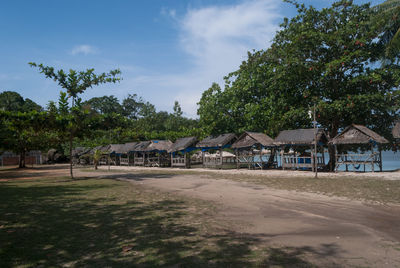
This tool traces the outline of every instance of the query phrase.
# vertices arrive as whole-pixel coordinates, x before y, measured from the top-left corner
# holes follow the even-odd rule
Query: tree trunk
[[[70,175],[72,179],[74,179],[73,174],[73,167],[72,162],[73,164],[72,160],[73,162],[72,151],[72,140],[73,142],[72,132],[70,133],[69,146],[70,162]]]
[[[267,167],[269,168],[273,166],[274,161],[275,157],[275,152],[276,154],[275,148],[271,148],[271,151],[270,156],[267,163]]]
[[[25,168],[26,166],[25,155],[25,151],[21,151],[23,152],[20,152],[19,163],[19,168]]]
[[[329,159],[328,166],[329,171],[334,171],[336,165],[336,161],[335,146],[331,144],[328,144]],[[338,127],[335,123],[334,125],[333,123],[332,128],[329,134],[331,139],[335,137],[338,133]]]

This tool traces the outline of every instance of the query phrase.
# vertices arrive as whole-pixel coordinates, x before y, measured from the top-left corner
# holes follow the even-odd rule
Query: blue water
[[[383,151],[382,154],[382,167],[383,171],[391,171],[400,169],[400,152],[387,151]],[[364,170],[364,166],[360,166],[358,170],[351,166],[349,166],[349,171],[362,171]],[[325,152],[325,162],[328,163],[329,159],[329,154]],[[367,171],[371,171],[371,166],[367,165],[365,169]],[[345,170],[345,166],[343,165],[339,167],[339,170]],[[278,165],[281,166],[280,160],[280,156],[278,154]],[[268,157],[264,155],[263,160],[266,161],[268,160]],[[375,167],[375,171],[379,171],[379,169],[376,164]],[[257,159],[257,155],[255,158]]]

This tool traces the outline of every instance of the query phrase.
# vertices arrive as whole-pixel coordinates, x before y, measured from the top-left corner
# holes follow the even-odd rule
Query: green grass
[[[98,267],[153,267],[162,266],[185,267],[248,267],[252,266],[275,267],[308,267],[313,266],[302,258],[304,251],[300,249],[276,248],[267,248],[256,238],[229,231],[229,223],[215,221],[215,208],[212,204],[199,200],[178,197],[174,195],[142,188],[136,184],[108,179],[97,178],[72,180],[65,178],[42,178],[32,180],[17,180],[0,183],[0,267],[56,267],[60,266],[79,267],[83,266]]]

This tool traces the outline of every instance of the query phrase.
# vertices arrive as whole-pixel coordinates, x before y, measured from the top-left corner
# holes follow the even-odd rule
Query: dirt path
[[[220,226],[247,236],[252,236],[263,241],[263,246],[288,247],[301,253],[313,263],[323,267],[361,266],[366,267],[400,267],[400,205],[386,205],[368,204],[343,198],[329,197],[321,195],[273,189],[260,185],[221,179],[214,179],[206,175],[199,174],[184,174],[176,175],[172,173],[159,174],[145,173],[136,168],[128,171],[90,172],[75,170],[76,176],[88,177],[97,176],[125,180],[154,189],[170,192],[179,195],[197,198],[213,202],[216,206],[218,219],[229,224]],[[68,166],[50,166],[27,171],[13,171],[0,173],[4,179],[26,179],[39,177],[68,176]]]
[[[150,187],[182,195],[210,201],[217,203],[218,218],[232,222],[234,231],[253,236],[263,240],[266,244],[278,247],[292,247],[305,253],[311,261],[322,266],[354,266],[381,267],[400,267],[400,206],[367,205],[360,202],[311,194],[269,189],[263,186],[221,179],[215,180],[205,176],[189,175],[152,176],[148,174],[137,176],[131,174],[129,178],[123,175],[118,177]]]

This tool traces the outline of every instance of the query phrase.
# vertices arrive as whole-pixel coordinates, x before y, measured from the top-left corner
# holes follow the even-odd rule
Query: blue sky
[[[283,17],[292,17],[296,11],[291,5],[275,0],[245,0],[237,1],[215,0],[159,0],[139,1],[117,0],[113,1],[47,0],[15,0],[1,2],[0,15],[0,32],[1,36],[0,49],[0,91],[11,90],[44,106],[51,100],[57,100],[61,88],[54,82],[46,78],[35,69],[28,66],[28,62],[42,63],[56,68],[81,70],[94,67],[97,73],[119,68],[122,72],[123,80],[118,84],[111,84],[89,89],[82,96],[83,100],[96,96],[113,95],[121,99],[130,94],[136,94],[156,105],[157,110],[171,111],[175,100],[179,101],[186,116],[195,117],[197,108],[196,104],[205,90],[214,82],[223,83],[223,76],[237,69],[241,62],[246,59],[247,50],[267,48]],[[332,1],[324,0],[316,1],[303,1],[318,8],[330,5]],[[367,1],[358,0],[354,3],[363,3]],[[382,2],[377,0],[373,4]]]

